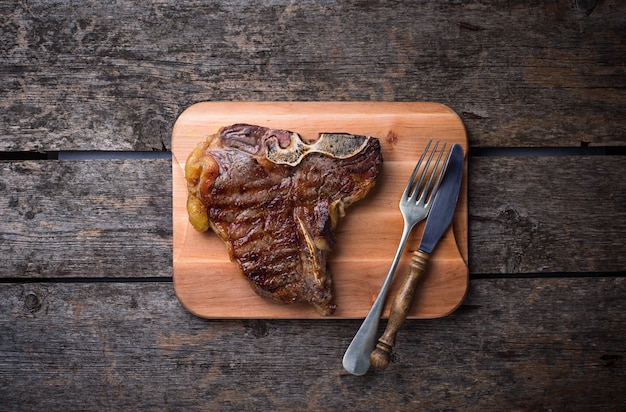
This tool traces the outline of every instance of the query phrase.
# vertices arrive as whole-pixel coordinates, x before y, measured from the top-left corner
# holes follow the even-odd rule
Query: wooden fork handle
[[[398,292],[393,301],[389,317],[386,328],[384,332],[370,356],[370,364],[377,369],[386,369],[389,364],[397,333],[405,320],[411,308],[416,288],[419,280],[425,271],[430,255],[424,251],[416,250],[413,255],[410,266],[410,271],[403,281]]]

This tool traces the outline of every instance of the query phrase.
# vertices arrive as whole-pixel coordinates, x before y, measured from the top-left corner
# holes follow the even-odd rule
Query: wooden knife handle
[[[386,328],[384,332],[370,356],[370,364],[377,369],[386,369],[390,362],[390,357],[395,343],[396,335],[406,318],[411,308],[416,288],[419,280],[425,271],[430,255],[417,249],[413,255],[410,266],[410,271],[403,281],[398,292],[393,301],[389,317]]]

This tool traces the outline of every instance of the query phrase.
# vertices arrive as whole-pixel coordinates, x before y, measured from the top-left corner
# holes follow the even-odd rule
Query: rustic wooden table
[[[0,1],[0,265],[0,410],[624,410],[626,406],[626,105],[626,3],[620,0],[535,2],[231,1],[94,2],[90,1]],[[172,282],[171,131],[182,110],[199,101],[430,101],[444,103],[457,112],[467,128],[469,144],[469,290],[460,309],[441,319],[408,321],[400,334],[395,361],[388,370],[357,377],[344,372],[340,360],[360,322],[356,320],[205,320],[188,313],[175,297]]]

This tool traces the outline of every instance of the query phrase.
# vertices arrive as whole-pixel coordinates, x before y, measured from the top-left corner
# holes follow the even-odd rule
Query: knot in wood
[[[24,310],[32,315],[40,310],[42,305],[38,296],[33,293],[30,293],[26,295],[24,302]]]

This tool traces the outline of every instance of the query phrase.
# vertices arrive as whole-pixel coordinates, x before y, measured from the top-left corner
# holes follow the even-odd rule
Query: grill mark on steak
[[[320,314],[327,315],[334,311],[331,276],[327,269],[326,260],[335,243],[334,230],[346,207],[363,197],[373,186],[382,164],[379,140],[373,138],[343,134],[331,134],[328,141],[322,141],[326,135],[322,133],[317,143],[305,144],[296,133],[242,124],[224,128],[201,144],[190,155],[186,165],[186,175],[189,191],[188,208],[191,222],[199,230],[205,230],[210,226],[226,244],[230,256],[257,294],[273,300],[286,303],[305,302],[313,305]],[[294,159],[289,153],[290,147],[298,151],[299,160],[296,166],[281,163],[285,159]],[[342,154],[336,157],[330,151],[337,142]],[[350,153],[350,143],[355,147],[354,153]]]

